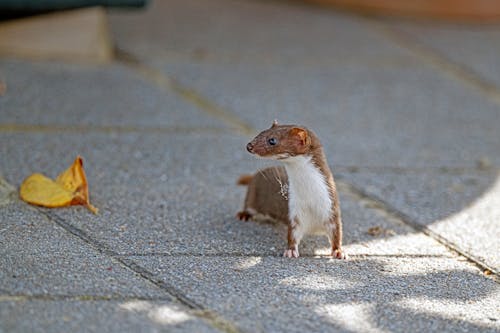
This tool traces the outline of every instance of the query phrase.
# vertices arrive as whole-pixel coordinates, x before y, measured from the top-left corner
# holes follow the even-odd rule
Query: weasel
[[[305,234],[326,234],[330,240],[332,257],[345,260],[346,256],[342,249],[342,222],[339,201],[333,176],[327,163],[323,148],[314,132],[302,126],[292,125],[279,125],[275,120],[271,127],[257,135],[246,147],[249,152],[263,158],[276,160],[283,162],[283,166],[272,167],[261,170],[253,175],[244,175],[238,180],[238,184],[248,186],[243,210],[237,213],[238,219],[246,221],[258,215],[265,215],[288,224],[288,245],[284,252],[283,257],[295,258],[299,257],[298,245]]]

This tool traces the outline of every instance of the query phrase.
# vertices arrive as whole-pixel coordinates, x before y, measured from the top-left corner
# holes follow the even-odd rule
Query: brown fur
[[[326,180],[332,205],[330,223],[334,226],[332,236],[330,234],[332,255],[337,258],[346,258],[342,250],[342,223],[340,207],[338,196],[333,175],[327,163],[323,148],[315,133],[302,126],[290,125],[278,125],[275,121],[270,129],[265,130],[255,137],[247,146],[247,150],[251,153],[262,157],[282,159],[299,155],[306,155],[311,156],[311,161],[319,170]],[[273,175],[280,174],[279,178],[283,184],[288,183],[285,170],[282,166],[262,170],[254,175],[248,186],[244,210],[237,215],[241,219],[247,220],[253,216],[249,209],[261,214],[267,215],[288,222],[288,248],[292,249],[296,243],[292,236],[293,225],[288,216],[288,202],[280,193],[280,184]],[[274,145],[270,144],[270,139],[274,140]]]
[[[256,213],[273,218],[273,219],[287,223],[288,219],[288,202],[282,194],[280,182],[285,185],[288,181],[284,167],[271,167],[259,171],[251,177],[248,187],[244,205],[244,209],[237,214],[238,219],[246,221],[252,218]]]
[[[237,182],[237,185],[249,185],[252,180],[253,176],[254,175],[249,174],[245,174],[240,176]]]

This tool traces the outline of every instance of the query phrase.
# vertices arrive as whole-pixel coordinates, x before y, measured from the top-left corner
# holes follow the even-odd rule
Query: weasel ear
[[[275,119],[272,124],[271,128],[273,128],[279,125],[278,124],[278,123],[276,119]]]
[[[310,139],[306,130],[302,129],[303,128],[293,127],[289,132],[290,136],[291,136],[297,139],[301,142],[302,145],[305,145],[309,143],[310,141]]]

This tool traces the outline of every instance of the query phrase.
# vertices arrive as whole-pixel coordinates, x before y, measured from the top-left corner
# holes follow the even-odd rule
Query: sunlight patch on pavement
[[[189,320],[194,319],[189,314],[181,310],[174,306],[166,305],[156,305],[150,302],[146,301],[130,301],[120,305],[121,308],[127,310],[146,314],[151,320],[160,324],[169,325],[173,325],[182,323]]]
[[[251,268],[261,263],[262,261],[262,257],[247,257],[249,258],[244,258],[240,260],[234,265],[234,269],[237,270],[241,271],[242,270],[246,270]]]
[[[356,332],[369,332],[378,333],[389,332],[387,331],[376,327],[376,323],[373,323],[370,306],[365,304],[328,304],[326,305],[319,306],[315,309],[317,313],[325,317],[332,322],[349,331]]]

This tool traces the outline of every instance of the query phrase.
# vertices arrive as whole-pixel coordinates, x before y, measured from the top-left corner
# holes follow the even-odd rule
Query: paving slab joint
[[[157,286],[159,288],[165,291],[181,304],[193,310],[204,310],[203,306],[197,303],[186,297],[178,290],[161,279],[157,278],[155,275],[136,263],[132,260],[128,258],[119,258],[115,257],[114,259],[118,260],[121,264],[134,272],[142,278]]]
[[[178,133],[182,134],[201,133],[220,133],[225,129],[217,127],[205,127],[197,126],[190,127],[178,126],[156,127],[146,126],[142,127],[138,126],[105,126],[83,125],[58,125],[54,124],[46,125],[6,124],[0,124],[0,133],[80,133],[84,134],[89,133],[103,133],[107,134],[114,133],[156,133],[169,134]]]
[[[415,56],[426,64],[439,70],[450,77],[481,93],[497,105],[500,105],[500,87],[484,78],[473,70],[463,64],[459,64],[449,59],[434,49],[425,45],[416,38],[407,33],[387,25],[375,19],[364,17],[363,22],[381,33],[385,37],[394,43],[410,51]]]
[[[337,184],[340,190],[350,196],[355,200],[360,201],[365,201],[371,208],[376,210],[387,218],[399,223],[407,225],[419,232],[421,232],[437,241],[453,252],[465,258],[477,267],[483,272],[487,272],[487,276],[498,283],[500,283],[500,277],[498,271],[478,258],[468,253],[455,244],[438,234],[434,232],[425,226],[418,223],[413,219],[387,203],[383,200],[358,188],[353,185],[342,180],[337,179]]]
[[[156,276],[129,258],[124,258],[113,251],[103,244],[92,238],[82,230],[73,226],[56,214],[45,210],[39,209],[47,218],[58,225],[71,234],[77,237],[95,249],[116,261],[139,277],[148,281],[162,290],[174,300],[192,310],[194,310],[193,313],[208,322],[214,327],[227,333],[234,333],[239,331],[231,324],[218,315],[185,296],[183,293]]]
[[[80,229],[75,227],[67,222],[62,218],[52,211],[47,210],[45,209],[39,208],[38,211],[45,215],[48,219],[62,228],[71,234],[77,237],[82,240],[87,244],[99,252],[107,256],[114,258],[117,254],[117,253],[108,248],[105,244],[101,243],[94,239],[90,237],[87,233]]]
[[[140,74],[149,81],[154,83],[158,87],[164,90],[170,91],[175,93],[187,102],[195,106],[202,111],[226,124],[237,132],[246,136],[250,136],[255,135],[258,131],[238,117],[232,112],[223,108],[194,90],[181,84],[176,80],[167,76],[159,70],[145,64],[132,54],[124,50],[117,48],[115,52],[117,60]]]
[[[120,301],[124,302],[129,301],[172,301],[172,298],[158,297],[142,297],[115,295],[58,295],[38,294],[33,295],[0,295],[0,302],[6,302],[43,301]]]
[[[239,331],[233,324],[224,319],[214,312],[204,308],[203,306],[188,298],[181,292],[161,279],[157,279],[155,275],[136,263],[132,260],[128,258],[114,258],[122,263],[122,264],[138,274],[144,279],[145,279],[164,290],[170,295],[174,297],[176,301],[192,310],[192,314],[208,322],[210,325],[219,330],[226,333],[238,333]]]

